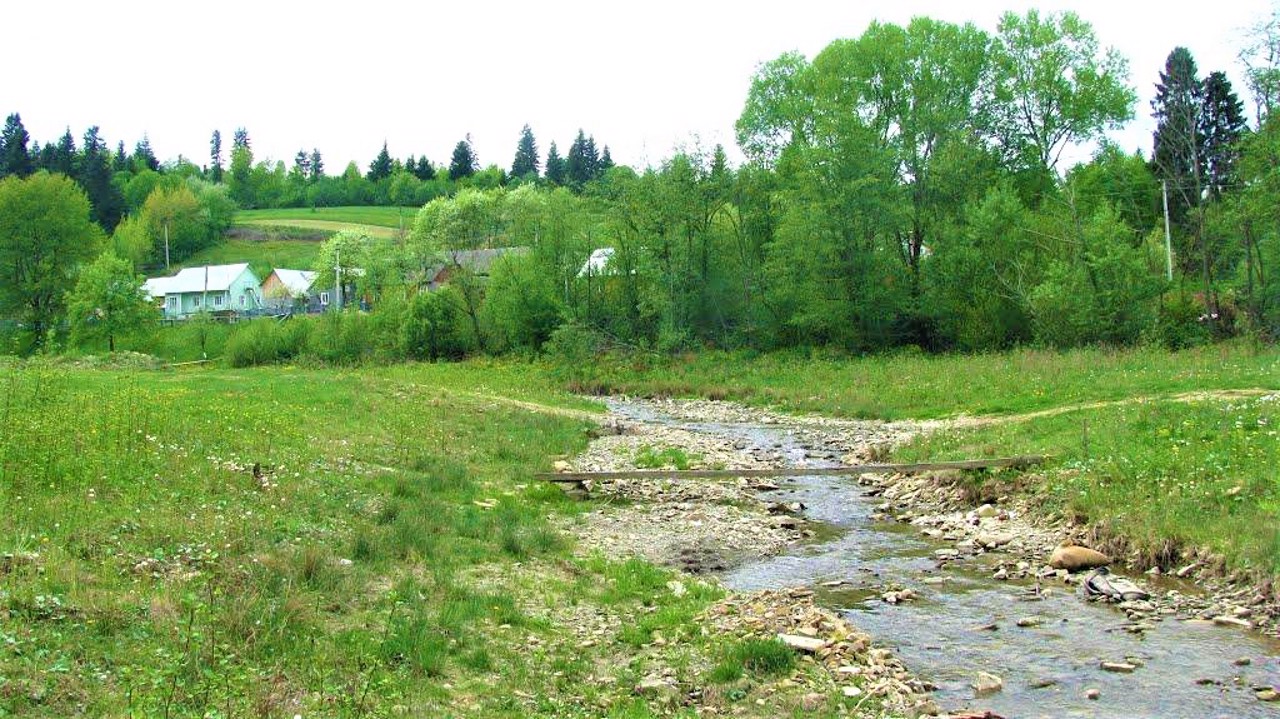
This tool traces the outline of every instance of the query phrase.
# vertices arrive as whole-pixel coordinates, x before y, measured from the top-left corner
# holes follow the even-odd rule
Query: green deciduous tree
[[[115,352],[117,337],[140,327],[155,314],[142,289],[143,278],[136,273],[132,263],[108,250],[81,271],[76,285],[67,298],[67,310],[71,328],[71,342],[76,345],[105,338],[109,351]]]
[[[180,262],[208,244],[209,238],[201,206],[192,190],[184,185],[171,188],[160,186],[150,194],[142,207],[140,216],[167,267],[172,262]]]
[[[62,316],[65,296],[82,264],[98,254],[103,240],[101,228],[92,221],[89,201],[83,190],[72,180],[62,175],[40,172],[25,178],[7,177],[0,181],[0,315],[15,318],[24,323],[34,343],[40,345]]]
[[[1002,16],[994,49],[995,73],[995,115],[997,135],[1009,159],[1031,171],[1053,173],[1062,150],[1069,144],[1092,140],[1132,118],[1136,94],[1127,84],[1128,62],[1114,49],[1101,50],[1091,26],[1073,12],[1043,15],[1035,8],[1020,16],[1011,12]]]

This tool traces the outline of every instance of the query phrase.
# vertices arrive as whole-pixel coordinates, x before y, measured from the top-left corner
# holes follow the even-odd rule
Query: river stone
[[[975,682],[971,684],[977,695],[981,696],[1002,691],[1003,685],[1003,681],[999,676],[985,672],[980,672]]]
[[[1106,555],[1089,548],[1075,545],[1065,546],[1060,546],[1054,549],[1049,558],[1049,565],[1052,569],[1074,571],[1094,568],[1110,564],[1111,560]]]
[[[1280,692],[1274,689],[1265,689],[1256,692],[1255,695],[1258,700],[1265,702],[1275,702],[1280,701]]]
[[[1250,657],[1240,657],[1233,661],[1235,666],[1247,666],[1251,665],[1252,661]]]
[[[1031,616],[1020,618],[1016,621],[1016,626],[1026,628],[1040,626],[1043,622],[1043,618],[1036,616]]]
[[[1136,665],[1124,662],[1112,662],[1102,661],[1099,667],[1105,671],[1116,673],[1133,673],[1137,667]]]
[[[1212,618],[1213,623],[1219,626],[1234,626],[1250,630],[1253,626],[1251,622],[1237,617],[1223,615]]]
[[[786,634],[779,634],[777,638],[783,643],[788,646],[799,651],[811,653],[815,653],[828,645],[825,640],[814,637]]]
[[[1090,700],[1098,700],[1101,694],[1100,690],[1095,688],[1091,688],[1085,691],[1086,698]]]
[[[1014,538],[1013,534],[1001,532],[981,533],[976,538],[977,544],[985,548],[991,549],[1003,546],[1012,542]]]
[[[951,560],[956,559],[960,556],[960,552],[955,549],[948,549],[939,549],[934,552],[935,557],[940,560]]]
[[[1032,681],[1029,685],[1031,689],[1042,689],[1051,687],[1057,685],[1058,681],[1054,678],[1040,678]]]
[[[976,510],[977,516],[981,518],[989,518],[997,516],[999,512],[992,504],[984,504]]]

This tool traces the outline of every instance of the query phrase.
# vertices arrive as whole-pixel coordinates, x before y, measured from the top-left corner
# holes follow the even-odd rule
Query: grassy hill
[[[282,227],[330,233],[345,229],[362,230],[375,237],[393,237],[403,228],[407,229],[411,226],[417,208],[381,207],[362,207],[293,208],[241,211],[236,216],[236,226],[265,227],[277,228]]]
[[[182,267],[248,262],[259,278],[265,278],[273,268],[312,269],[321,243],[335,232],[346,229],[361,230],[376,238],[394,237],[398,234],[402,216],[405,229],[411,227],[416,208],[376,207],[333,207],[329,208],[291,208],[241,211],[237,213],[234,225],[223,242],[196,254],[173,268],[173,273]]]

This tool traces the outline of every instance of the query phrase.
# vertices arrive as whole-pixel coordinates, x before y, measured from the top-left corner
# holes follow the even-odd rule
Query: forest
[[[1030,12],[1005,14],[995,32],[921,17],[904,26],[874,22],[859,37],[834,40],[812,59],[790,52],[759,65],[735,128],[743,162],[732,165],[723,146],[678,148],[657,166],[635,168],[616,163],[581,130],[563,157],[553,141],[543,155],[528,124],[519,136],[511,167],[479,166],[468,137],[459,142],[447,167],[417,156],[393,160],[385,144],[368,166],[329,175],[319,149],[299,151],[293,163],[255,160],[248,131],[236,130],[225,168],[221,135],[214,131],[206,166],[183,158],[161,163],[144,137],[129,154],[121,141],[112,152],[97,128],[41,144],[30,140],[17,113],[8,116],[0,145],[0,332],[9,352],[104,348],[104,331],[128,349],[148,350],[158,334],[136,289],[139,279],[222,239],[237,209],[385,205],[414,208],[412,228],[389,240],[344,231],[327,240],[317,271],[330,278],[337,249],[373,311],[286,327],[283,323],[236,328],[227,344],[245,363],[286,360],[308,353],[335,361],[442,357],[607,345],[673,352],[709,347],[761,350],[816,346],[857,353],[916,347],[926,352],[1148,344],[1176,349],[1240,335],[1271,342],[1280,330],[1280,144],[1280,30],[1274,21],[1255,28],[1241,57],[1254,105],[1248,112],[1223,69],[1202,70],[1185,47],[1170,48],[1150,107],[1139,107],[1125,57],[1100,46],[1089,23],[1073,13]],[[484,278],[458,266],[444,290],[427,291],[427,270],[464,250],[526,247],[504,255]],[[1157,125],[1149,152],[1128,153],[1105,139],[1140,113],[1150,113]],[[1065,167],[1064,152],[1093,147],[1090,160]]]

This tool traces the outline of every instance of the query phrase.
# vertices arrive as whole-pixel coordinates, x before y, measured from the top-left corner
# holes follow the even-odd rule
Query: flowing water
[[[937,686],[934,698],[945,710],[989,710],[1006,717],[1087,717],[1125,719],[1140,717],[1279,717],[1280,705],[1258,701],[1252,687],[1280,686],[1280,644],[1237,629],[1168,618],[1140,636],[1123,631],[1127,616],[1109,605],[1086,602],[1070,588],[1051,581],[1038,600],[1030,601],[1032,582],[992,580],[993,553],[938,566],[932,552],[951,545],[922,537],[912,526],[872,519],[879,499],[868,497],[854,479],[803,477],[778,483],[783,488],[767,495],[771,500],[803,502],[807,519],[835,527],[834,538],[741,566],[721,577],[731,589],[756,590],[842,581],[842,585],[820,591],[819,600],[842,611],[881,644],[894,649],[916,676]],[[780,453],[788,466],[833,466],[832,460],[814,459],[791,429],[777,425],[763,426],[689,422],[664,416],[645,405],[613,402],[612,411],[636,422],[663,424],[724,437],[751,449]],[[1003,677],[1004,689],[978,698],[971,686],[980,670]],[[901,605],[884,604],[879,596],[890,583],[912,588],[920,598]],[[1109,673],[1099,667],[1102,661],[1141,664],[1132,674]],[[1016,627],[1018,618],[1038,618],[1038,626]],[[1088,688],[1101,692],[1098,701],[1085,698]]]

